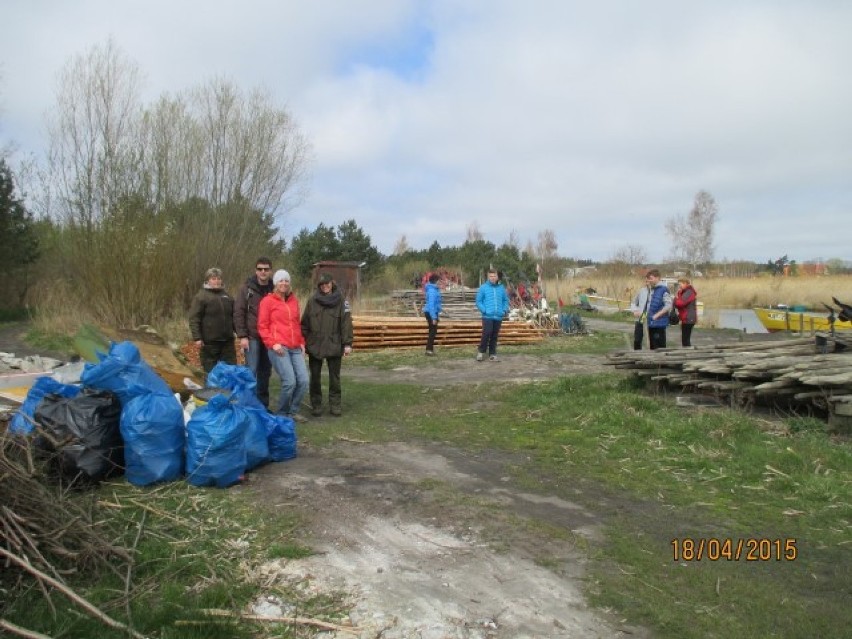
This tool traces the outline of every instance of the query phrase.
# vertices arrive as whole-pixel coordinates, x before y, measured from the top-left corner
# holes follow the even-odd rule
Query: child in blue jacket
[[[424,287],[425,301],[423,308],[423,313],[427,321],[428,327],[428,334],[425,355],[430,356],[434,356],[434,344],[436,337],[438,326],[439,317],[442,307],[442,298],[440,290],[436,283],[440,280],[439,275],[432,273]]]

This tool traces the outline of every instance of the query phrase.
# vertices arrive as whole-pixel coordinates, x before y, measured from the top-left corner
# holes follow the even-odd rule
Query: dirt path
[[[631,627],[587,606],[581,593],[585,559],[575,546],[584,538],[595,539],[599,534],[600,519],[582,505],[553,497],[525,493],[511,485],[503,466],[512,460],[472,454],[453,449],[399,443],[381,446],[341,441],[330,448],[301,447],[299,457],[285,464],[270,465],[251,475],[249,486],[269,508],[310,504],[311,545],[320,552],[308,559],[272,562],[261,568],[264,579],[297,585],[312,594],[342,591],[350,593],[351,622],[361,629],[358,636],[391,639],[594,637],[649,637],[643,629]],[[567,531],[561,541],[538,533],[542,521]]]
[[[351,592],[351,622],[361,629],[360,637],[392,639],[450,639],[649,636],[644,629],[627,626],[586,604],[582,594],[585,556],[575,546],[600,537],[601,519],[583,505],[554,496],[529,494],[512,485],[507,467],[513,459],[437,446],[399,443],[384,446],[342,440],[331,447],[316,448],[301,446],[298,459],[264,468],[250,476],[249,488],[257,491],[263,504],[280,507],[309,505],[310,543],[319,553],[304,560],[276,561],[262,568],[265,579],[282,580],[314,593]],[[517,354],[502,356],[499,362],[477,362],[472,358],[424,359],[423,365],[384,370],[355,366],[356,358],[346,363],[345,378],[377,382],[414,383],[427,387],[454,386],[481,381],[486,370],[489,382],[523,382],[570,374],[586,374],[611,371],[601,356],[558,353],[545,356]],[[562,540],[541,533],[543,524],[564,532]],[[304,426],[322,428],[322,418]]]
[[[260,501],[269,507],[309,507],[310,544],[320,552],[308,559],[272,562],[261,569],[267,580],[297,584],[311,593],[348,592],[350,596],[351,622],[361,629],[360,638],[407,639],[501,639],[581,637],[650,637],[645,628],[630,627],[599,610],[589,608],[583,596],[585,556],[576,546],[599,539],[603,518],[618,510],[644,508],[648,505],[624,504],[587,481],[573,487],[576,503],[554,495],[528,493],[513,485],[507,467],[514,460],[491,453],[476,454],[444,446],[401,443],[385,445],[340,441],[328,448],[301,447],[298,459],[269,466],[252,475],[248,488],[257,491]],[[384,370],[357,366],[357,358],[348,361],[343,375],[349,379],[414,383],[430,388],[480,382],[486,370],[489,381],[520,382],[552,378],[559,375],[612,372],[602,356],[559,353],[542,356],[515,354],[501,356],[501,362],[477,362],[471,358],[424,359],[423,364]],[[731,331],[698,331],[695,343],[744,339]],[[632,324],[593,320],[592,329],[620,331],[632,336]],[[544,527],[563,532],[564,536],[541,533]],[[304,427],[322,428],[322,418]]]

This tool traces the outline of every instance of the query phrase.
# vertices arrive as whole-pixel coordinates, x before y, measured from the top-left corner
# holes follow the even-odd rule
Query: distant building
[[[564,277],[570,278],[571,277],[576,277],[585,275],[589,275],[593,273],[597,270],[597,266],[591,265],[589,266],[580,267],[572,268],[568,268],[564,269]]]
[[[344,261],[322,261],[314,264],[311,279],[312,287],[316,287],[320,273],[327,272],[331,274],[338,288],[342,293],[345,299],[352,301],[358,299],[360,292],[360,270],[364,263]]]

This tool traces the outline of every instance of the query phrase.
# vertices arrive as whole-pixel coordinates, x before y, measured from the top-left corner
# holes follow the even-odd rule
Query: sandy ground
[[[349,592],[350,622],[360,630],[355,635],[341,632],[329,636],[396,639],[583,637],[649,636],[643,629],[627,626],[609,614],[589,608],[582,595],[585,558],[576,547],[584,538],[595,539],[599,534],[599,517],[579,504],[552,496],[529,494],[512,486],[508,476],[501,473],[510,460],[446,449],[399,443],[381,446],[342,441],[327,449],[300,448],[300,457],[285,464],[270,465],[251,475],[249,487],[267,507],[309,506],[311,545],[319,553],[302,560],[276,560],[259,569],[265,582],[293,584],[311,594]],[[540,534],[531,522],[545,522],[566,532],[561,540]],[[284,614],[298,613],[284,602]],[[548,558],[546,568],[535,559]]]

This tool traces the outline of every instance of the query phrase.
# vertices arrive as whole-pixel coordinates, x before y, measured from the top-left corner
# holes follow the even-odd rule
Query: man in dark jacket
[[[310,378],[309,391],[313,416],[322,416],[322,393],[321,376],[323,359],[327,360],[329,376],[329,406],[331,415],[338,416],[342,415],[340,374],[342,357],[350,354],[353,337],[353,327],[349,305],[342,295],[329,273],[321,273],[318,280],[317,289],[306,304],[301,320],[302,332],[305,339],[309,362]]]
[[[246,364],[255,376],[257,383],[256,391],[259,401],[268,408],[269,402],[269,383],[271,372],[271,364],[267,350],[259,336],[257,325],[260,301],[273,290],[271,263],[270,258],[260,257],[256,261],[255,274],[248,277],[240,289],[235,300],[233,318],[235,330],[246,359]]]
[[[188,316],[192,338],[200,350],[200,358],[203,370],[207,373],[220,361],[236,365],[236,353],[234,345],[233,312],[233,300],[223,288],[222,271],[217,268],[209,268],[206,273],[202,289],[194,296]]]

